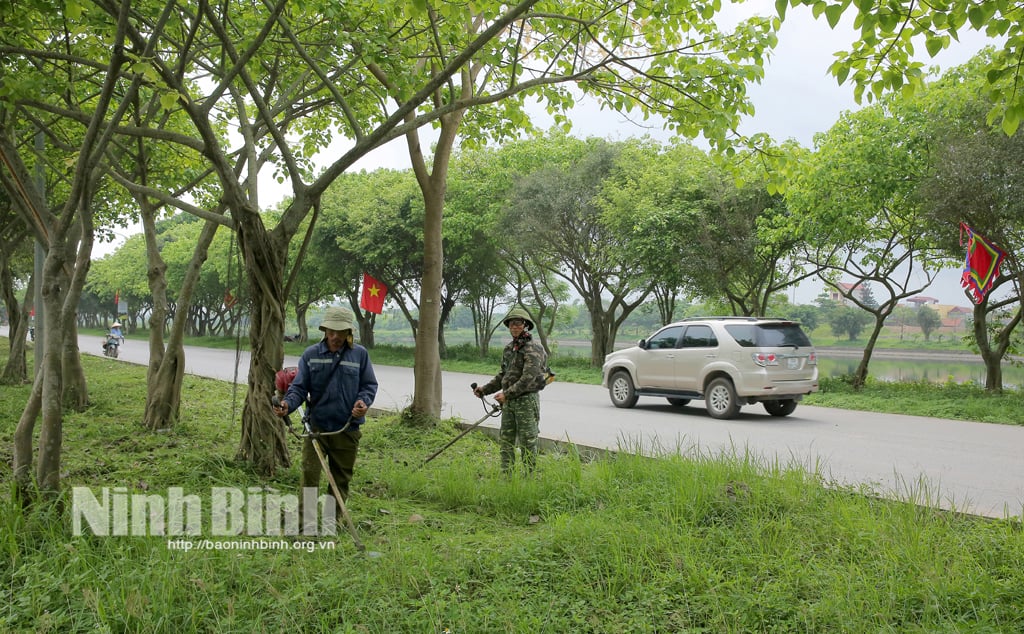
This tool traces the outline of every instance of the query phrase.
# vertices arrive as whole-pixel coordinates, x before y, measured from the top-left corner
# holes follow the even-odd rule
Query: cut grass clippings
[[[533,477],[501,476],[496,445],[482,434],[469,434],[424,467],[421,461],[458,434],[452,420],[428,430],[406,428],[393,416],[366,424],[348,506],[372,558],[358,552],[344,530],[328,541],[290,541],[288,548],[255,548],[249,536],[184,535],[193,550],[173,548],[169,537],[73,535],[70,509],[60,513],[51,506],[22,511],[4,494],[0,500],[0,631],[27,632],[638,632],[1016,632],[1024,630],[1024,535],[1017,520],[984,520],[881,499],[849,489],[828,487],[799,467],[763,463],[745,454],[646,459],[626,451],[591,462],[570,453],[542,455]],[[165,494],[173,486],[206,498],[215,485],[253,491],[294,491],[298,484],[298,442],[293,440],[293,465],[267,481],[234,459],[241,425],[230,417],[235,394],[228,383],[187,376],[180,423],[168,433],[154,434],[141,429],[145,369],[101,357],[82,356],[92,399],[88,412],[65,414],[64,486],[125,487],[126,493]],[[9,482],[11,436],[29,388],[0,386],[0,446],[5,454],[2,477]],[[247,548],[199,550],[202,540]]]

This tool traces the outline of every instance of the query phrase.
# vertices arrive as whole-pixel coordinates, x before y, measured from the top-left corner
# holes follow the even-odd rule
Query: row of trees
[[[459,152],[453,157],[442,235],[444,250],[439,345],[444,350],[443,325],[457,304],[470,306],[478,346],[485,352],[501,309],[523,303],[535,311],[543,343],[555,327],[561,307],[570,296],[581,297],[591,322],[592,363],[598,367],[614,344],[617,332],[637,307],[653,301],[663,324],[676,318],[681,301],[712,305],[714,310],[742,314],[777,313],[783,291],[813,275],[843,292],[858,308],[829,315],[835,330],[855,339],[866,328],[870,336],[855,382],[863,383],[873,344],[901,301],[928,288],[936,269],[961,256],[949,219],[929,213],[947,193],[928,194],[931,178],[945,178],[927,156],[946,156],[948,115],[922,115],[918,130],[895,125],[895,113],[923,107],[901,98],[850,116],[820,138],[818,153],[808,157],[785,195],[770,195],[766,172],[741,172],[684,142],[664,146],[644,138],[614,142],[593,138],[581,140],[556,132],[540,138],[506,143],[501,148]],[[411,171],[381,171],[343,175],[325,194],[319,223],[290,301],[303,334],[308,307],[342,296],[359,315],[361,340],[373,345],[374,314],[358,312],[358,273],[366,269],[391,286],[391,296],[416,336],[420,319],[419,295],[423,242],[417,230],[425,212]],[[124,283],[124,270],[138,269],[121,253],[98,264],[109,296]],[[940,82],[918,99],[929,104],[959,96]],[[220,263],[206,267],[212,280],[224,280],[231,267],[225,240]],[[842,180],[816,162],[822,155],[843,165],[851,177]],[[216,313],[227,287],[213,284],[208,312]],[[908,134],[918,135],[913,154],[904,158],[898,148]],[[972,134],[983,127],[969,120],[956,122]],[[136,288],[145,293],[140,274],[136,273]],[[851,278],[858,283],[842,286],[835,282]],[[955,84],[963,69],[945,79]],[[880,286],[881,302],[871,285]]]
[[[594,138],[582,140],[557,132],[538,138],[456,153],[451,162],[442,235],[444,247],[439,344],[444,349],[444,324],[458,303],[470,307],[480,349],[486,352],[500,310],[522,303],[534,311],[542,343],[558,321],[559,308],[571,297],[580,297],[591,321],[591,361],[597,367],[614,346],[619,328],[641,304],[655,303],[662,324],[674,319],[682,302],[698,302],[732,314],[777,314],[785,290],[813,275],[843,293],[859,310],[834,314],[834,329],[855,339],[865,328],[870,336],[854,383],[863,383],[876,339],[901,302],[929,287],[936,271],[963,258],[956,224],[962,219],[995,231],[982,207],[972,216],[966,203],[953,217],[946,210],[947,191],[934,185],[950,178],[944,159],[965,136],[978,137],[985,103],[978,91],[964,93],[963,85],[978,85],[983,58],[955,71],[914,98],[895,97],[845,117],[819,139],[816,153],[797,151],[787,191],[773,193],[769,174],[760,163],[730,164],[681,141],[665,146],[645,138],[614,142]],[[411,171],[381,170],[343,175],[323,196],[320,221],[290,300],[303,333],[307,308],[340,295],[359,313],[363,341],[372,345],[374,315],[358,311],[359,274],[366,270],[391,286],[391,297],[417,337],[421,314],[419,299],[424,243],[417,229],[426,213]],[[991,152],[1002,152],[1004,133],[981,133]],[[1004,282],[1012,286],[1016,261],[1011,257]],[[231,261],[209,269],[222,278]],[[221,303],[219,286],[212,295],[214,309]],[[131,267],[119,260],[116,271]],[[852,277],[855,285],[836,284]],[[1013,319],[999,318],[999,327]]]
[[[739,117],[751,113],[745,86],[758,79],[788,6],[778,2],[775,16],[747,20],[725,34],[714,23],[719,4],[605,2],[343,2],[182,4],[174,2],[41,2],[5,9],[0,25],[2,57],[0,101],[0,172],[3,256],[0,283],[15,288],[7,264],[22,265],[30,256],[14,247],[34,239],[40,251],[30,284],[37,292],[40,368],[15,434],[14,471],[21,492],[59,489],[63,407],[86,408],[89,395],[76,348],[76,314],[97,235],[136,218],[143,226],[152,322],[145,425],[158,430],[177,420],[183,366],[182,333],[218,227],[230,231],[245,271],[251,360],[238,454],[267,475],[289,461],[283,429],[267,407],[274,373],[281,363],[286,299],[295,296],[305,254],[320,234],[317,223],[331,187],[357,159],[390,140],[405,137],[422,203],[422,262],[416,299],[416,386],[410,413],[430,417],[440,412],[439,334],[445,307],[442,229],[452,151],[459,141],[465,149],[529,131],[525,100],[538,99],[564,124],[563,113],[582,92],[613,108],[659,116],[685,137],[703,135],[718,149],[728,149]],[[933,55],[966,25],[1008,35],[1006,51],[988,61],[987,89],[1006,133],[1014,132],[1024,110],[1024,96],[1005,90],[1016,80],[1022,28],[1011,7],[988,2],[982,10],[966,0],[929,8],[798,0],[834,23],[845,10],[857,11],[864,40],[833,68],[840,80],[853,79],[869,98],[901,86],[920,87],[922,72],[908,57],[916,33]],[[170,210],[185,212],[203,223],[176,295],[175,319],[168,321],[170,288],[155,222]],[[633,308],[636,294],[665,292],[624,276],[612,290],[578,280],[602,348],[613,340],[619,317]],[[754,189],[744,204],[773,210],[757,227],[779,236],[764,243],[775,249],[791,229],[771,187],[763,194]],[[273,217],[261,213],[257,175],[268,169],[291,187],[290,202]],[[736,288],[727,300],[757,311],[780,283],[774,276],[753,295]],[[658,252],[660,237],[651,230],[646,251],[631,254],[630,262],[609,261],[596,251],[587,255],[611,271]],[[551,237],[550,259],[589,235],[575,232]],[[715,224],[700,235],[714,245],[730,240],[736,227]],[[441,134],[429,157],[420,143],[419,128],[434,124]],[[349,142],[318,171],[312,164],[337,137]],[[551,185],[542,175],[523,185],[522,196],[537,198]],[[772,262],[784,256],[758,247],[754,255]],[[631,223],[629,209],[609,213],[625,226]],[[590,155],[599,170],[614,157]],[[4,290],[10,314],[24,313]],[[763,136],[749,140],[753,146],[769,149]],[[592,175],[579,169],[574,177],[584,183]],[[603,294],[622,296],[600,307]],[[591,201],[548,200],[590,206]]]
[[[158,248],[154,221],[169,209],[182,210],[204,221],[178,301],[177,316],[184,316],[218,225],[234,232],[246,274],[252,359],[238,455],[268,474],[288,461],[284,433],[266,405],[274,373],[282,361],[283,299],[290,296],[304,249],[289,264],[289,248],[304,226],[303,246],[312,238],[324,191],[357,160],[391,139],[405,137],[425,209],[421,230],[424,242],[413,413],[430,417],[440,412],[438,337],[441,278],[441,222],[450,153],[457,139],[474,143],[505,137],[530,127],[522,106],[526,99],[542,99],[555,114],[569,107],[580,90],[615,106],[659,114],[681,131],[723,139],[749,109],[745,84],[760,77],[764,51],[774,44],[778,19],[753,18],[724,35],[711,22],[716,10],[694,12],[687,6],[570,2],[548,7],[535,0],[506,3],[313,2],[190,6],[158,1],[147,3],[37,3],[3,16],[4,79],[0,125],[3,185],[12,209],[45,252],[36,309],[43,315],[40,370],[15,436],[15,477],[27,495],[32,481],[45,490],[57,490],[63,406],[85,408],[88,391],[77,361],[74,314],[85,282],[97,229],[136,216],[143,224],[154,322],[145,425],[158,429],[174,423],[180,400],[183,319],[162,330],[168,313],[166,267]],[[273,169],[294,195],[272,226],[260,212],[258,174]],[[311,163],[338,136],[351,143],[315,175]],[[429,160],[418,138],[420,126],[438,125],[440,137]],[[32,430],[41,411],[40,452],[33,479]],[[32,178],[32,166],[43,167],[40,180]]]

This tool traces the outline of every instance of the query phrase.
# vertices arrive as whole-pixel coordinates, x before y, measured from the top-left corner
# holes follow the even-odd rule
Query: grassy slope
[[[501,478],[494,444],[472,433],[421,470],[420,461],[455,435],[451,422],[429,431],[412,430],[384,418],[367,426],[349,505],[369,549],[383,554],[376,560],[359,555],[344,532],[330,551],[313,541],[290,550],[172,550],[162,537],[74,537],[68,516],[47,510],[25,513],[0,500],[0,631],[278,632],[571,632],[710,632],[1021,631],[1024,627],[1024,539],[1019,522],[977,520],[827,488],[798,468],[762,465],[742,455],[652,460],[626,455],[587,464],[571,455],[543,455],[536,478]],[[240,426],[230,417],[237,401],[230,384],[188,377],[182,420],[169,434],[148,434],[139,429],[145,369],[101,358],[84,357],[92,395],[90,411],[65,419],[65,484],[93,488],[124,486],[131,492],[164,493],[174,485],[205,497],[212,486],[296,488],[298,477],[295,465],[266,482],[233,460]],[[0,386],[0,448],[8,457],[12,431],[29,388]],[[3,480],[10,480],[10,460],[4,460]]]

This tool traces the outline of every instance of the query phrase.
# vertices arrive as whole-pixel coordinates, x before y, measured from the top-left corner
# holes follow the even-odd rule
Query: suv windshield
[[[726,331],[743,347],[808,347],[812,344],[797,323],[778,323],[757,325],[745,324],[730,324],[725,326]]]

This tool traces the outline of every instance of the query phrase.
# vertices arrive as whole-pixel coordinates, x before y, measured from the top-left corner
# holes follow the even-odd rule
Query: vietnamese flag
[[[367,273],[363,272],[363,287],[360,304],[363,309],[376,314],[381,314],[383,309],[385,298],[387,291],[387,287]]]

